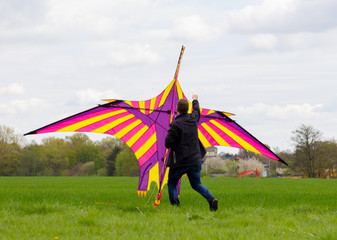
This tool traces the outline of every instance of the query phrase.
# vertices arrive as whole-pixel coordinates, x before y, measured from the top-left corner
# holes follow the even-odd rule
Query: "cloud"
[[[330,0],[313,0],[309,1],[305,0],[265,0],[259,5],[249,5],[239,10],[230,11],[228,15],[228,31],[245,33],[258,32],[278,33],[283,32],[320,32],[337,26],[337,17],[335,13],[337,9],[337,5],[336,1]]]
[[[178,18],[174,21],[172,29],[170,31],[170,38],[181,40],[190,41],[199,41],[201,42],[205,41],[210,40],[216,37],[220,34],[220,30],[214,27],[212,27],[203,20],[200,15],[189,15],[191,16],[186,16]]]
[[[131,67],[131,66],[147,64],[153,64],[162,60],[158,53],[154,50],[150,44],[142,44],[136,43],[130,44],[122,43],[114,41],[108,41],[106,42],[100,42],[92,43],[90,46],[98,52],[102,52],[99,58],[92,57],[90,61],[90,65],[95,67],[100,66],[112,66],[120,68]]]
[[[253,35],[250,39],[250,44],[253,48],[263,50],[271,50],[276,48],[278,44],[278,39],[275,35],[271,34],[256,34],[258,35]]]
[[[0,22],[2,23],[0,26],[8,27],[9,26],[13,27],[24,26],[35,24],[38,20],[44,19],[45,13],[44,13],[47,7],[46,1],[42,0],[34,0],[26,1],[14,0],[9,1],[1,1],[0,16]]]
[[[249,115],[253,115],[259,119],[266,117],[271,118],[276,120],[297,119],[297,120],[306,119],[319,118],[323,114],[320,110],[323,108],[323,104],[288,104],[284,106],[274,105],[269,105],[262,103],[258,103],[248,107],[241,106],[237,108],[236,113],[237,115],[242,114]]]
[[[0,88],[0,95],[5,94],[16,95],[20,95],[24,93],[25,91],[24,86],[23,88],[22,84],[16,83],[12,83],[14,84],[11,84],[5,87]]]
[[[7,104],[0,104],[0,113],[3,114],[14,114],[30,112],[35,111],[41,111],[46,108],[48,107],[48,103],[45,100],[37,98],[29,98],[31,99],[23,100],[21,99],[17,100],[13,100],[11,101]]]
[[[133,65],[147,63],[155,63],[160,60],[160,58],[158,54],[153,50],[152,49],[150,44],[140,45],[142,44],[134,44],[130,45],[126,45],[112,50],[109,55],[111,64],[116,66],[120,66]]]
[[[90,104],[100,101],[104,99],[119,99],[120,97],[114,90],[98,91],[94,89],[89,89],[88,87],[88,89],[77,91],[76,92],[77,101],[78,103],[83,105]]]
[[[250,36],[247,46],[244,48],[250,52],[265,52],[269,51],[288,52],[302,52],[307,54],[311,54],[313,49],[320,49],[320,54],[323,58],[323,53],[331,54],[336,49],[337,35],[337,27],[320,33],[308,32],[289,33],[275,34],[257,34]]]

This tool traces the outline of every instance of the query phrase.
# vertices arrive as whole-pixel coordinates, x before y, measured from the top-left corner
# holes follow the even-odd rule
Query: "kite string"
[[[148,199],[144,205],[145,207],[147,205],[152,196],[155,191],[156,187],[156,185],[154,185],[153,190],[152,190],[150,195]]]

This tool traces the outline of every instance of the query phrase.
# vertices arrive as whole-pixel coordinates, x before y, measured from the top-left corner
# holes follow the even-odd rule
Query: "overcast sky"
[[[198,93],[201,107],[236,113],[234,120],[265,144],[281,150],[294,149],[290,139],[292,132],[302,124],[311,125],[322,132],[325,139],[337,138],[337,99],[337,0],[254,0],[218,1],[188,0],[184,1],[164,0],[0,0],[0,124],[13,128],[19,135],[95,106],[107,98],[116,98],[128,100],[147,100],[157,95],[166,87],[173,77],[181,46],[186,46],[180,70],[179,81],[189,100],[193,93]],[[27,141],[38,140],[39,136],[26,136]],[[59,133],[43,134],[42,137],[59,136]]]

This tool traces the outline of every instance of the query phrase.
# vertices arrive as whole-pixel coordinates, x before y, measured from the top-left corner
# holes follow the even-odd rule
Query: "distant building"
[[[217,155],[217,153],[218,149],[215,147],[214,146],[206,148],[206,153],[205,158],[214,157],[218,156]]]

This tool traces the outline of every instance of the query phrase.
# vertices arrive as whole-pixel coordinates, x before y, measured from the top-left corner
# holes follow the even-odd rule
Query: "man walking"
[[[174,121],[172,121],[165,140],[165,146],[170,149],[167,165],[170,169],[168,179],[168,186],[169,198],[172,205],[180,206],[177,190],[177,185],[181,177],[186,173],[190,182],[191,187],[205,198],[208,202],[210,207],[210,211],[216,211],[218,208],[218,201],[210,192],[206,186],[202,185],[200,180],[201,162],[206,153],[205,149],[199,140],[198,135],[198,125],[200,117],[200,111],[198,99],[198,95],[194,94],[192,96],[193,113],[188,114],[189,105],[187,99],[180,99],[177,104],[177,111],[178,115]]]

